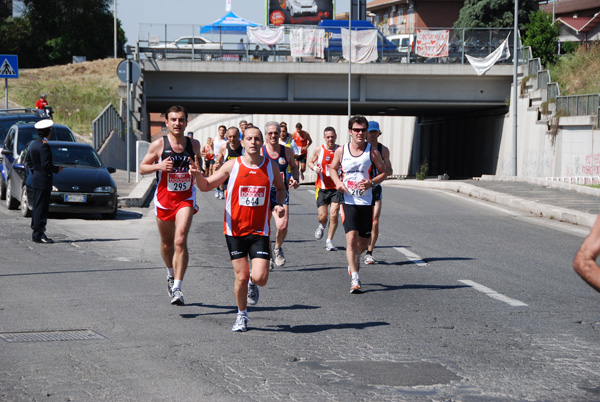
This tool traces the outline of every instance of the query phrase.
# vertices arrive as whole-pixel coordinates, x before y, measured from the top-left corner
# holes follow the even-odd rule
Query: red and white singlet
[[[317,165],[321,167],[321,171],[318,175],[315,183],[315,187],[323,190],[330,189],[336,189],[333,179],[331,179],[329,170],[334,156],[335,151],[338,147],[337,144],[333,150],[329,150],[322,144],[317,160]]]
[[[274,175],[271,161],[264,157],[261,166],[253,168],[246,166],[240,156],[235,161],[228,183],[226,193],[224,229],[224,235],[239,237],[253,234],[264,236],[270,236],[270,223],[271,213],[269,196]]]

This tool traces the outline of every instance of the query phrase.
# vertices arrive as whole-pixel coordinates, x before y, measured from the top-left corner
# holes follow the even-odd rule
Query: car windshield
[[[0,121],[0,144],[3,144],[7,133],[10,128],[13,124],[21,124],[34,123],[41,119],[36,119],[35,117],[31,117],[31,119],[18,120],[8,119],[7,119]]]
[[[52,144],[51,148],[53,157],[53,162],[57,165],[63,166],[86,167],[100,168],[102,164],[96,152],[91,147],[71,146],[61,144],[60,146]]]
[[[75,140],[72,133],[68,128],[60,127],[53,127],[50,136],[50,140],[57,141],[63,141],[74,142]],[[34,140],[38,138],[38,133],[36,129],[32,129],[31,131],[20,130],[18,136],[18,142],[17,151],[20,153],[30,141]]]

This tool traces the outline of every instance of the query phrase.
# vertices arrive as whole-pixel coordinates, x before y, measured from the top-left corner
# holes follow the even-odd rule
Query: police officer
[[[49,207],[52,184],[52,175],[61,171],[62,167],[54,165],[51,150],[48,144],[48,139],[51,133],[51,127],[54,123],[49,119],[45,119],[36,123],[35,127],[38,131],[38,138],[32,142],[29,148],[31,173],[28,179],[28,185],[33,189],[32,212],[32,216],[31,227],[33,231],[32,236],[32,240],[37,243],[52,244],[53,240],[46,237],[45,233]]]

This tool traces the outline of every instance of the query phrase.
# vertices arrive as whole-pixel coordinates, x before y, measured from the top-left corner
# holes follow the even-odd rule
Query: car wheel
[[[5,200],[6,196],[6,183],[5,183],[3,178],[0,175],[0,200]]]
[[[117,208],[114,208],[116,209],[112,212],[108,213],[102,213],[101,215],[103,219],[108,220],[113,220],[116,218],[117,212]]]
[[[164,58],[164,54],[161,52],[156,52],[153,54],[153,58],[156,60],[162,60]]]
[[[206,61],[208,61],[212,60],[212,55],[210,54],[207,54],[203,55],[202,59]]]
[[[18,205],[18,200],[14,199],[12,195],[10,179],[8,179],[6,185],[6,205],[9,210],[13,210],[17,209]]]
[[[24,217],[31,217],[32,212],[29,205],[27,193],[27,188],[24,186],[22,190],[21,197],[21,206],[20,204],[21,215]]]

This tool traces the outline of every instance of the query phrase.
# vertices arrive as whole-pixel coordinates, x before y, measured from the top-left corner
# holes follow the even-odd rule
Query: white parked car
[[[220,50],[220,44],[212,41],[204,37],[183,36],[170,43],[152,44],[148,47],[152,50],[152,58],[159,60],[165,58],[192,58],[192,57],[204,60],[211,60],[214,54]]]
[[[287,0],[286,7],[289,11],[292,17],[303,14],[311,14],[316,15],[318,11],[318,8],[315,0]]]

